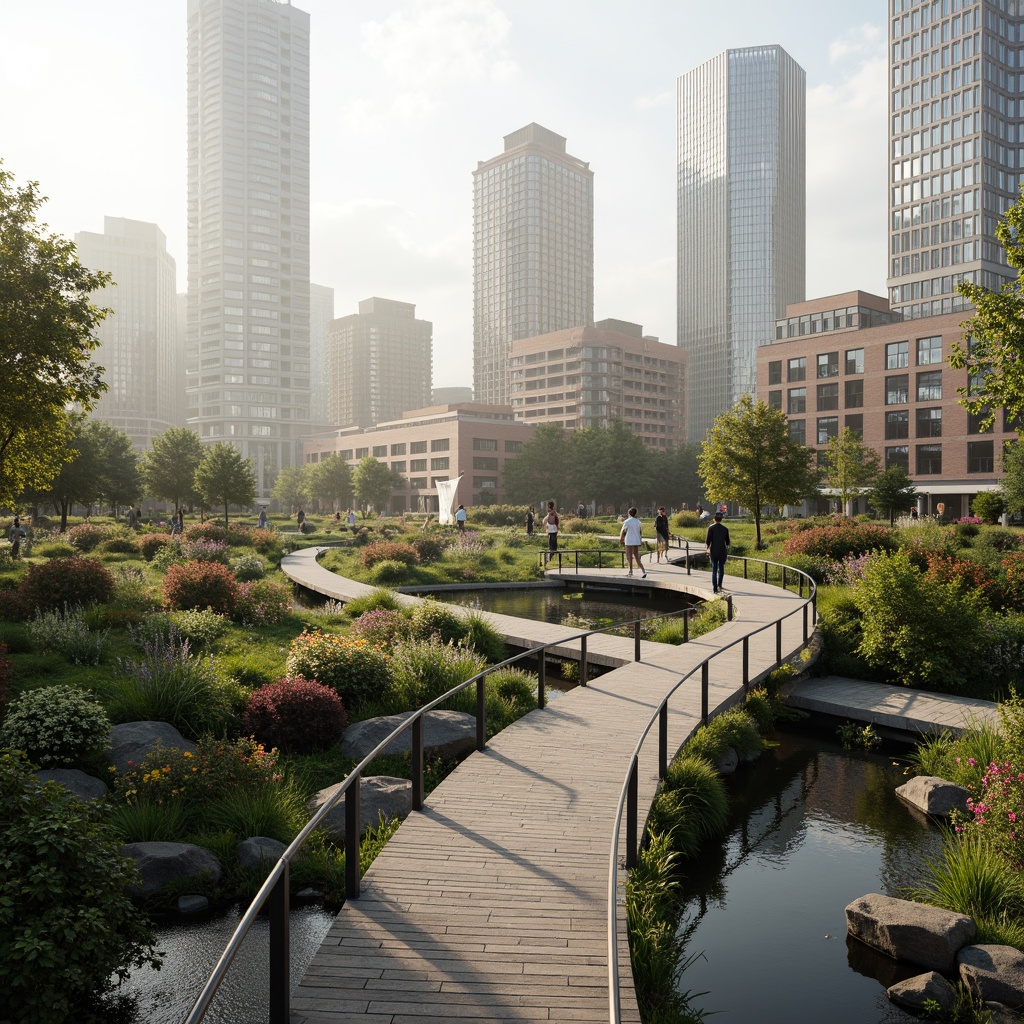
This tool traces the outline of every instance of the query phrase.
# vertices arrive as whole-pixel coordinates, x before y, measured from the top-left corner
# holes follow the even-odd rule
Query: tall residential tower
[[[309,15],[290,4],[267,0],[188,0],[188,279],[186,381],[188,422],[206,442],[229,440],[254,462],[258,494],[267,496],[279,470],[301,461],[300,435],[308,430],[310,394],[309,309]]]
[[[589,324],[593,322],[593,174],[588,164],[566,153],[566,139],[534,123],[504,137],[504,153],[478,165],[474,175],[474,395],[477,403],[508,405],[508,360],[511,341]]]
[[[805,72],[779,45],[768,45],[726,51],[678,78],[677,136],[678,144],[678,343],[688,351],[688,439],[699,443],[717,416],[732,407],[743,394],[756,392],[756,349],[774,338],[776,318],[783,316],[787,304],[803,300],[805,284]]]
[[[997,220],[1018,197],[1024,154],[1019,126],[1024,110],[1018,48],[1024,23],[1024,2],[1011,0],[890,0],[890,91],[889,295],[891,307],[908,319],[963,310],[965,301],[955,292],[960,280],[968,280],[994,290],[1017,275],[1008,270],[1004,253],[994,237]]]

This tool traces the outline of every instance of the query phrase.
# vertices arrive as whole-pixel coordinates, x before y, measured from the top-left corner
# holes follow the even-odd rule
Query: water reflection
[[[901,888],[917,880],[922,859],[936,855],[942,840],[939,830],[901,804],[893,790],[904,781],[902,766],[886,756],[845,752],[835,743],[789,733],[777,735],[778,745],[729,780],[733,809],[731,830],[727,838],[685,869],[686,908],[682,923],[690,953],[705,953],[683,976],[683,988],[708,993],[697,1002],[707,1010],[721,1011],[716,1020],[768,1024],[826,1019],[832,1024],[910,1021],[914,1018],[888,1003],[880,979],[887,985],[919,971],[895,963],[846,938],[844,907],[870,891],[899,896]]]

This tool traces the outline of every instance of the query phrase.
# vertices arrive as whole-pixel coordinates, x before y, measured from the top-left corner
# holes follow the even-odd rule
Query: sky
[[[534,120],[567,138],[567,152],[589,163],[595,175],[595,319],[614,318],[643,324],[645,333],[674,344],[676,240],[676,79],[727,48],[779,43],[807,72],[807,298],[859,288],[885,295],[887,220],[887,110],[886,1],[826,5],[819,0],[733,0],[718,4],[680,0],[387,0],[295,0],[311,17],[311,280],[335,289],[335,317],[355,313],[360,299],[376,296],[416,303],[417,316],[434,324],[434,386],[472,385],[472,171],[503,151],[503,137]],[[19,182],[35,180],[49,199],[41,217],[60,235],[103,230],[104,215],[157,222],[177,263],[179,291],[186,288],[186,2],[180,0],[34,0],[5,5],[0,41],[0,160]]]

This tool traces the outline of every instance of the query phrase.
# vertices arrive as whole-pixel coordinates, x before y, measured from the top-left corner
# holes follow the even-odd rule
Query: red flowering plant
[[[31,566],[19,585],[19,598],[23,609],[46,611],[61,609],[66,605],[86,605],[109,602],[115,593],[115,579],[99,560],[88,557],[58,559]]]
[[[994,848],[1016,868],[1024,867],[1024,772],[1019,771],[1011,761],[992,761],[981,778],[979,797],[968,800],[969,817],[955,825],[958,832],[982,832],[987,843]]]
[[[222,614],[231,615],[238,600],[238,584],[228,567],[217,562],[205,562],[193,561],[180,565],[172,565],[167,571],[163,588],[164,607],[174,610],[202,609],[208,607]]]
[[[261,625],[271,625],[282,621],[292,611],[292,597],[290,589],[285,585],[268,580],[254,580],[256,581],[238,583],[238,596],[233,615],[236,621],[246,624]]]
[[[962,590],[972,590],[989,597],[994,582],[991,574],[983,565],[970,560],[944,554],[940,552],[931,552],[928,556],[928,567],[924,578],[930,583],[954,583]]]
[[[417,564],[420,558],[416,548],[409,544],[390,541],[376,541],[363,548],[361,552],[361,559],[363,567],[367,569],[382,561],[397,561],[409,566]]]

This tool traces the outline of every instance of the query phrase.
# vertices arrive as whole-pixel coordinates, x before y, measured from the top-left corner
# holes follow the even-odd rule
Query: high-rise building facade
[[[353,426],[368,427],[399,417],[408,410],[423,408],[431,404],[432,360],[432,323],[415,318],[415,304],[374,297],[359,302],[358,313],[332,320],[325,328],[325,367],[328,421],[338,427]]]
[[[534,123],[504,137],[504,153],[478,165],[474,175],[474,397],[479,403],[508,405],[508,356],[511,341],[593,323],[593,174],[588,164],[566,153],[566,139]]]
[[[183,380],[179,340],[175,261],[167,252],[165,235],[156,224],[121,218],[104,217],[104,233],[80,232],[74,235],[80,261],[92,270],[110,271],[114,282],[96,295],[96,303],[114,310],[96,330],[101,344],[93,360],[102,367],[107,389],[91,415],[127,433],[136,449],[146,449],[154,436],[178,424]]]
[[[774,339],[776,318],[783,315],[786,305],[805,298],[805,71],[779,46],[768,45],[726,51],[678,78],[677,132],[678,148],[678,279],[677,296],[678,342],[688,353],[688,439],[700,443],[714,419],[756,388],[757,347]]]
[[[309,15],[290,4],[267,0],[188,0],[188,221],[187,420],[206,442],[232,441],[256,468],[258,495],[267,496],[280,469],[301,462],[300,436],[308,431],[310,415],[309,282]]]
[[[1008,271],[1004,253],[994,237],[997,220],[1018,197],[1024,154],[1019,126],[1024,109],[1018,48],[1024,23],[1024,4],[1017,0],[890,0],[890,89],[889,304],[908,319],[963,310],[965,301],[955,291],[962,279],[996,290],[1015,275]]]
[[[329,425],[331,421],[328,416],[328,391],[326,369],[326,327],[334,318],[334,292],[333,288],[311,283],[310,288],[310,326],[311,418],[314,424]]]

